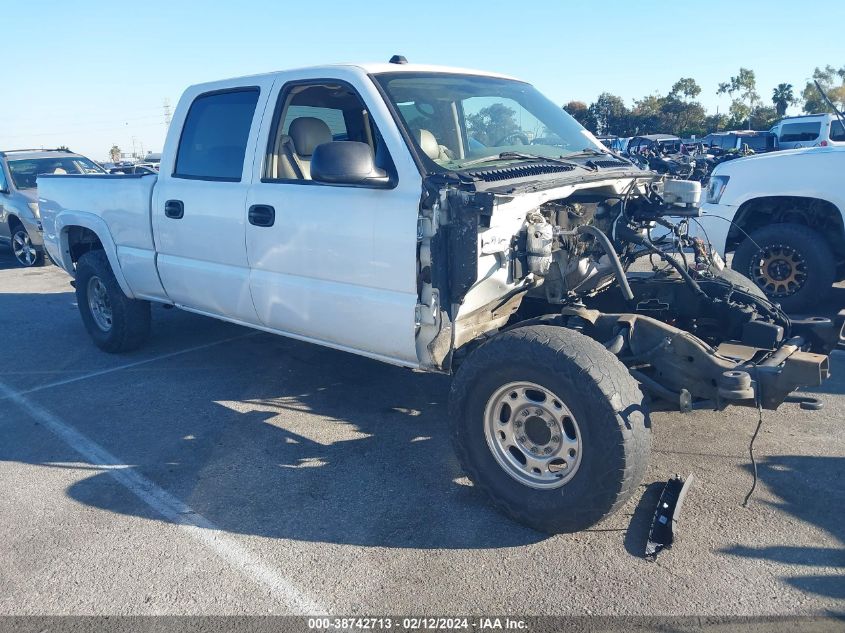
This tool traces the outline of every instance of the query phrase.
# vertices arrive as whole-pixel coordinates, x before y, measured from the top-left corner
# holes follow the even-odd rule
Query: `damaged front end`
[[[817,386],[830,376],[828,354],[843,338],[845,310],[835,319],[792,320],[748,280],[725,266],[720,256],[690,227],[699,213],[700,184],[630,169],[620,162],[606,171],[594,162],[590,169],[566,169],[560,164],[530,165],[531,179],[512,166],[475,173],[443,174],[426,177],[418,227],[418,260],[417,353],[423,367],[448,372],[469,351],[495,332],[527,324],[548,323],[576,330],[606,345],[653,397],[683,411],[701,408],[721,409],[732,404],[777,408],[796,388]]]

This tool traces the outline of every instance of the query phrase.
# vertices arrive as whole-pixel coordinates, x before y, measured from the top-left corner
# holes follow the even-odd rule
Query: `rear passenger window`
[[[815,141],[819,136],[822,125],[818,122],[803,122],[799,123],[788,123],[783,125],[779,139],[782,142],[798,142]]]
[[[832,121],[831,125],[830,140],[835,141],[845,141],[845,127],[841,121],[835,120],[837,121]]]
[[[259,88],[246,88],[200,95],[192,103],[184,124],[179,144],[174,175],[176,177],[237,182],[241,180],[248,138],[259,94]]]

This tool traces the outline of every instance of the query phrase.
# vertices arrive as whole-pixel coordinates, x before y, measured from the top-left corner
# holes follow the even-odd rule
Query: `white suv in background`
[[[835,114],[826,113],[791,117],[784,118],[769,130],[777,136],[780,149],[792,149],[833,145],[845,145],[845,129]]]

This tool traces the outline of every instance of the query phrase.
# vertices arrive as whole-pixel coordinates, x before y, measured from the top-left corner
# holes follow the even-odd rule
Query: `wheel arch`
[[[837,265],[841,267],[845,262],[845,224],[842,212],[835,204],[825,199],[803,196],[764,196],[744,201],[738,209],[727,236],[726,251],[734,251],[749,233],[763,226],[779,223],[787,223],[802,224],[817,231],[829,244],[837,260]]]
[[[12,230],[15,226],[19,225],[23,226],[23,222],[14,211],[9,211],[7,215],[6,222],[9,230],[9,234],[11,237]]]
[[[116,245],[104,220],[98,216],[88,213],[77,213],[64,213],[56,218],[55,227],[55,240],[59,250],[57,262],[61,267],[72,275],[75,275],[75,264],[83,254],[92,250],[103,250],[119,285],[128,298],[135,298],[134,294],[131,289],[120,266]]]

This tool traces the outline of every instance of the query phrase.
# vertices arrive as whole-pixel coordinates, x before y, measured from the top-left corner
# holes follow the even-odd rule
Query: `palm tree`
[[[795,98],[793,92],[793,88],[792,84],[786,83],[781,83],[773,90],[772,101],[774,103],[778,116],[784,116],[786,112],[787,107],[795,102]]]

